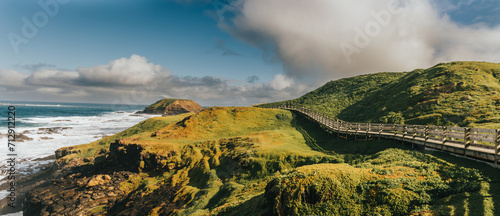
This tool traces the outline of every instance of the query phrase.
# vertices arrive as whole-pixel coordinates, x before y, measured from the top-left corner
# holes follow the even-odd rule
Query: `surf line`
[[[17,156],[15,143],[16,139],[16,135],[15,131],[16,119],[15,121],[16,115],[15,110],[16,110],[15,106],[8,106],[8,113],[7,126],[8,130],[7,161],[8,172],[7,173],[7,178],[9,185],[7,190],[8,194],[7,199],[9,207],[15,208],[16,204],[16,162]]]

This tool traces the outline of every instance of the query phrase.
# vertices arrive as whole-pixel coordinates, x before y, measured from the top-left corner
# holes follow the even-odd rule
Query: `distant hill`
[[[370,122],[445,125],[452,125],[496,128],[500,127],[500,64],[483,62],[452,62],[439,64],[428,69],[417,69],[411,72],[389,73],[378,73],[353,77],[332,81],[317,89],[299,98],[288,101],[260,105],[260,107],[267,107],[288,102],[312,108],[347,121],[362,122]]]
[[[162,99],[153,104],[146,107],[142,113],[155,114],[170,115],[174,115],[191,112],[194,113],[200,112],[203,108],[203,107],[194,101],[190,100],[182,99]]]

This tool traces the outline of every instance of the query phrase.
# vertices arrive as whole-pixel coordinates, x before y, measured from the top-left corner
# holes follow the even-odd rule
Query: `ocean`
[[[6,180],[6,172],[9,168],[7,161],[9,157],[8,154],[17,154],[16,163],[16,170],[21,174],[30,174],[36,172],[40,169],[41,165],[53,162],[53,159],[43,159],[49,156],[53,155],[56,150],[62,147],[89,143],[97,140],[103,137],[113,135],[155,115],[138,114],[134,114],[138,111],[143,110],[146,105],[125,105],[103,104],[60,103],[38,102],[26,102],[0,101],[0,161],[1,159],[0,168],[2,171],[0,178],[0,184]],[[21,137],[25,138],[23,142],[17,141],[12,143],[15,145],[14,149],[9,149],[8,142],[8,118],[9,106],[15,106],[15,131],[18,139]],[[6,197],[4,190],[0,194],[0,198]]]

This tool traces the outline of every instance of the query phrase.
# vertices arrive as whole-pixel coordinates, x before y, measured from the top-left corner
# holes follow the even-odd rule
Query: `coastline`
[[[0,198],[0,215],[2,215],[14,213],[18,213],[22,214],[25,198],[26,193],[38,186],[44,185],[49,183],[59,170],[55,161],[47,164],[42,165],[39,171],[34,173],[16,176],[18,180],[16,182],[16,205],[14,208],[7,205],[7,201],[8,197]],[[0,185],[0,190],[5,191],[9,188],[9,182],[5,182]],[[55,159],[55,154],[52,155],[39,160],[51,160]]]
[[[16,204],[15,208],[9,207],[7,202],[9,185],[10,182],[6,180],[8,169],[6,162],[0,164],[1,171],[0,176],[0,215],[22,215],[24,201],[27,193],[31,190],[41,185],[45,185],[53,181],[64,168],[56,162],[56,151],[60,148],[90,143],[108,136],[114,135],[144,120],[154,117],[154,115],[136,114],[142,107],[134,106],[119,106],[111,104],[84,104],[37,102],[7,102],[2,101],[1,106],[15,106],[19,113],[16,119],[16,151],[19,156],[16,159],[15,190]],[[0,131],[0,142],[7,142],[6,131]]]

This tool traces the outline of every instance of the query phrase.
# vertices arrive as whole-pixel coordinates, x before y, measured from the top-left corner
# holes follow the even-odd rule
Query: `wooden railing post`
[[[350,128],[350,123],[346,122],[346,130],[345,132],[346,140],[348,139],[347,135],[348,137],[348,131]]]
[[[466,154],[467,150],[470,146],[470,133],[471,129],[469,128],[465,128],[464,131],[464,156],[468,156]]]
[[[429,126],[425,126],[424,133],[424,148],[427,147],[428,135],[429,130]]]
[[[371,123],[367,123],[367,128],[366,132],[365,141],[369,140],[368,139],[369,133],[371,129]]]
[[[446,142],[447,141],[446,136],[447,127],[445,126],[443,126],[442,130],[443,128],[442,137],[442,142],[441,149],[442,151]]]
[[[337,119],[338,124],[338,128],[337,133],[339,140],[340,138],[341,129],[342,125],[342,121],[338,120]]]
[[[417,126],[415,125],[413,125],[413,134],[412,138],[414,141],[417,135]]]
[[[393,126],[394,133],[394,137],[392,138],[396,139],[397,131],[397,126],[395,123]]]
[[[499,163],[498,162],[498,158],[496,157],[498,157],[500,141],[500,129],[496,129],[495,132],[495,158],[494,156],[495,164]]]
[[[355,136],[355,141],[357,141],[357,136],[359,129],[359,123],[356,123]]]
[[[407,126],[405,125],[403,125],[403,137],[402,135],[403,139],[402,137],[402,143],[404,144],[405,137],[407,133]]]
[[[379,130],[378,137],[379,141],[381,138],[381,134],[383,129],[382,128],[383,124],[379,124]]]

